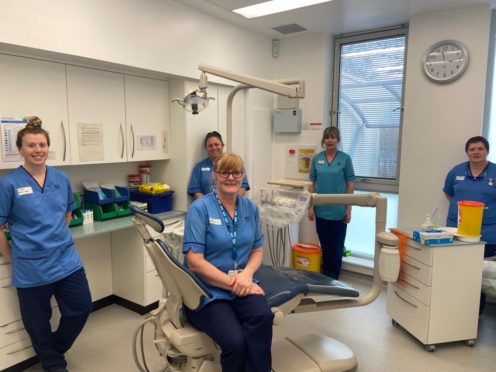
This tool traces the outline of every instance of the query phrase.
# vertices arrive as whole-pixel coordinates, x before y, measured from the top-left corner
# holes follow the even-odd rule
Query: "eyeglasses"
[[[240,178],[243,174],[243,172],[239,171],[219,171],[221,172],[217,172],[221,178],[229,178],[230,174],[234,179],[236,179]]]

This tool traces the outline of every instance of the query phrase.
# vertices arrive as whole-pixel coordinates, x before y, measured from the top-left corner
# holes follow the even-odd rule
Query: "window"
[[[406,28],[343,37],[335,40],[334,90],[332,106],[332,124],[341,130],[341,149],[350,155],[353,161],[356,177],[356,188],[361,190],[397,192],[399,180],[399,164],[405,58],[406,46]]]

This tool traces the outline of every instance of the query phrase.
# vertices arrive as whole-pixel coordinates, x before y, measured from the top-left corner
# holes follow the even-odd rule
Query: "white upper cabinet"
[[[139,77],[125,75],[125,94],[126,110],[127,136],[127,161],[154,160],[169,159],[169,100],[168,83],[164,81]]]
[[[0,117],[8,117],[21,118],[34,115],[40,117],[43,123],[43,128],[49,132],[51,141],[48,164],[53,165],[65,165],[71,162],[70,154],[66,86],[65,65],[56,63],[15,56],[0,54]],[[0,169],[13,168],[19,166],[23,162],[5,162],[1,157],[0,162]],[[4,148],[1,153],[3,156]],[[4,146],[3,142],[0,146]]]
[[[98,70],[67,65],[67,78],[68,110],[69,115],[71,154],[72,164],[104,163],[113,162],[127,162],[125,109],[124,102],[124,76],[121,74]]]

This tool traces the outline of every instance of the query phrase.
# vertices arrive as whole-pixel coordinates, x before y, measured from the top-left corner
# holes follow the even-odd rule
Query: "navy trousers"
[[[244,297],[238,297],[233,300],[216,300],[195,311],[185,308],[186,315],[193,325],[210,336],[221,347],[221,363],[223,372],[271,372],[271,351],[273,315],[264,296],[255,295]]]
[[[22,319],[24,325],[31,339],[33,347],[45,371],[54,371],[66,368],[67,365],[64,354],[72,345],[81,331],[92,309],[92,301],[85,271],[81,268],[62,280],[46,285],[34,287],[17,289]],[[58,303],[61,316],[58,328],[54,333],[51,329],[50,321],[52,314],[52,309],[50,301],[53,295]]]
[[[316,217],[316,228],[322,250],[323,272],[324,274],[333,278],[338,279],[341,271],[343,251],[347,228],[347,224],[342,221],[336,220],[328,220]]]

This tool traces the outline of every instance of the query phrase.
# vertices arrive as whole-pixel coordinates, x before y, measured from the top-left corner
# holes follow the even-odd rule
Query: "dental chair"
[[[148,372],[142,346],[143,367],[139,361],[136,349],[138,334],[143,338],[143,329],[146,323],[153,323],[155,327],[155,345],[167,364],[166,371],[203,372],[221,371],[219,360],[220,351],[210,337],[193,327],[182,314],[182,304],[193,310],[200,306],[203,298],[212,296],[208,290],[197,277],[178,260],[160,238],[153,238],[150,229],[160,233],[164,230],[164,223],[154,216],[135,207],[129,206],[134,215],[133,220],[141,235],[148,253],[157,270],[164,287],[164,294],[157,309],[153,310],[136,331],[133,340],[134,344],[133,353],[139,371]],[[373,289],[364,297],[359,299],[359,293],[350,286],[321,274],[285,267],[261,266],[254,276],[259,280],[274,315],[274,325],[280,324],[286,315],[295,312],[304,312],[365,305],[373,301],[380,293],[382,282],[376,264]],[[312,334],[289,336],[272,343],[272,372],[325,372],[354,370],[358,362],[351,349],[339,341],[323,335]],[[376,236],[376,256],[380,255],[379,244],[385,244],[389,250],[397,246],[397,238],[393,235],[383,232]],[[371,206],[370,201],[375,205],[377,195],[365,199],[360,194],[360,200],[353,198],[353,202],[343,198],[333,199],[337,203]],[[318,197],[313,200],[315,206],[319,204]],[[334,297],[329,301],[329,295]]]

